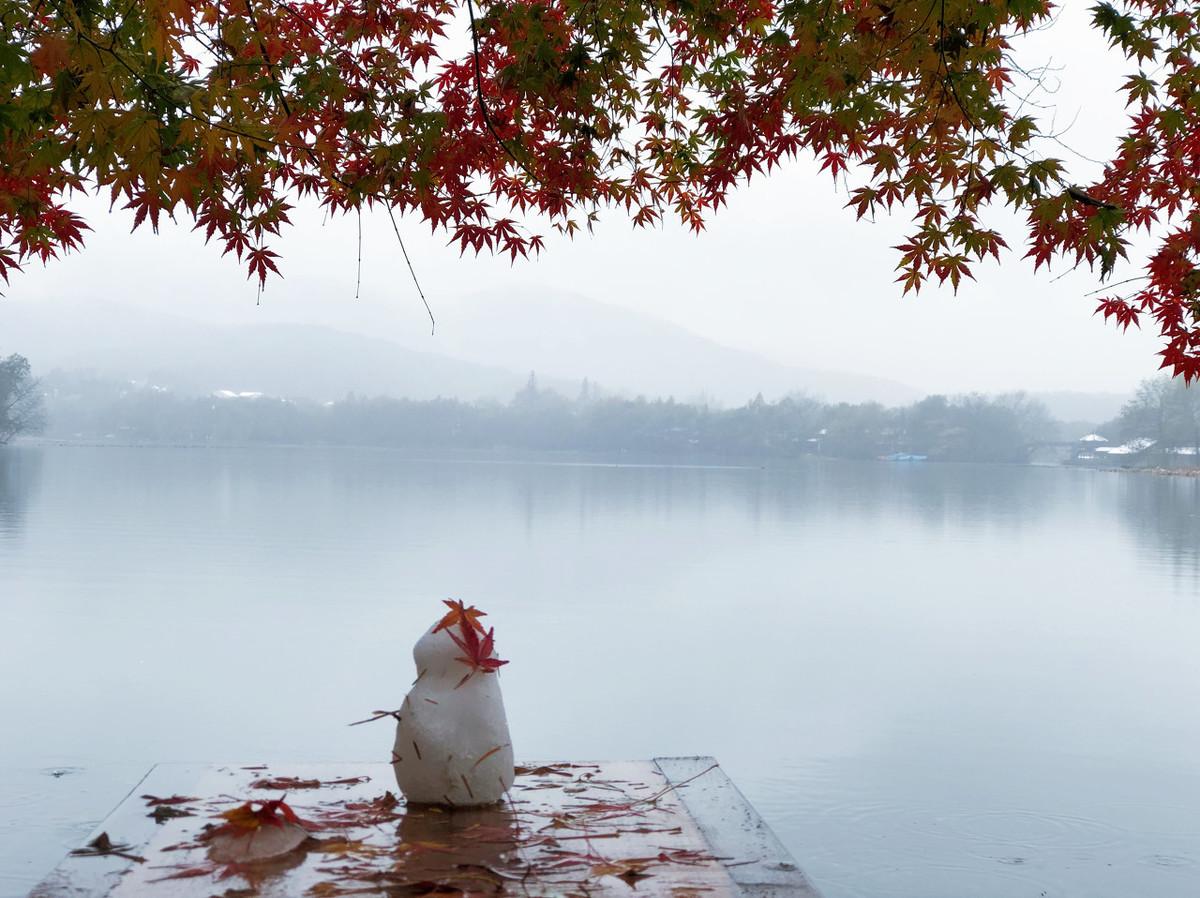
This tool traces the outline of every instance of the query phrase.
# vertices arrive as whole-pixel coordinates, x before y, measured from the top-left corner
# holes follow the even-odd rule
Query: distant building
[[[1097,460],[1096,450],[1101,447],[1106,446],[1110,441],[1104,436],[1094,433],[1089,433],[1078,439],[1073,462],[1084,464],[1093,463]]]
[[[1097,455],[1110,456],[1123,456],[1140,455],[1156,445],[1158,441],[1147,438],[1137,438],[1123,444],[1115,446],[1098,446],[1095,451]]]
[[[1083,465],[1093,465],[1105,467],[1115,465],[1126,467],[1144,465],[1146,457],[1157,441],[1147,438],[1137,438],[1118,445],[1092,443],[1090,448],[1081,448],[1075,459],[1075,463]]]
[[[1129,466],[1142,460],[1157,444],[1156,440],[1144,437],[1136,438],[1121,444],[1114,445],[1106,438],[1098,434],[1089,434],[1079,439],[1077,452],[1074,461],[1080,464],[1106,465],[1117,464]]]
[[[220,399],[259,399],[264,397],[264,394],[260,392],[243,391],[239,392],[228,390],[218,390],[213,392],[212,397]]]

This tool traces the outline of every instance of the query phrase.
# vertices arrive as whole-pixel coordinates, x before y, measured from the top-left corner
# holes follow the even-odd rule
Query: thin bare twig
[[[423,291],[420,285],[401,236],[391,206],[385,206],[414,284],[427,312],[431,322],[431,337],[436,332],[436,321]]]

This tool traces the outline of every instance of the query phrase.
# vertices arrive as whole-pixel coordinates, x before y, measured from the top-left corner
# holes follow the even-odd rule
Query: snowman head
[[[461,686],[474,676],[492,674],[508,662],[497,657],[494,644],[494,628],[485,629],[478,619],[487,615],[473,606],[466,606],[461,601],[443,600],[449,611],[423,635],[414,648],[414,658],[419,676],[458,677],[457,686]]]

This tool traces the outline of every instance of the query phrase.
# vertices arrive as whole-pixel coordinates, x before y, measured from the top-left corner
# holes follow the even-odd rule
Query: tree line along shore
[[[0,433],[39,433],[52,440],[109,444],[374,446],[428,450],[630,451],[656,454],[772,458],[812,455],[854,459],[1028,463],[1062,462],[1105,467],[1188,470],[1200,460],[1200,389],[1189,389],[1178,380],[1158,378],[1144,382],[1114,421],[1065,423],[1054,418],[1044,404],[1023,394],[934,396],[894,408],[877,403],[829,403],[800,393],[769,402],[758,396],[740,407],[724,408],[705,403],[606,395],[585,380],[574,398],[539,386],[535,375],[508,402],[351,396],[323,402],[225,390],[203,395],[184,395],[159,387],[56,372],[39,383],[19,355],[0,361],[0,410],[6,397],[21,396],[24,422],[0,420]]]

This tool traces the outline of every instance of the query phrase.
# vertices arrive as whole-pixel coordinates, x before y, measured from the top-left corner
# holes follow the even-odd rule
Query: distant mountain
[[[684,401],[703,397],[726,405],[741,405],[761,392],[768,401],[798,391],[829,401],[861,402],[873,400],[894,406],[920,398],[919,391],[896,381],[848,372],[789,366],[700,337],[681,327],[625,308],[603,303],[575,294],[542,292],[522,295],[480,294],[439,307],[437,336],[432,341],[440,352],[456,358],[518,370],[535,370],[541,375],[576,381],[585,376],[609,390],[630,395],[671,396]]]
[[[206,393],[224,390],[324,400],[339,399],[352,392],[362,395],[388,395],[418,399],[451,396],[467,399],[508,398],[525,384],[529,371],[520,373],[405,349],[390,341],[311,325],[276,323],[240,327],[205,324],[172,315],[104,301],[73,302],[0,300],[0,355],[16,351],[28,357],[40,375],[56,369],[92,372],[105,378],[138,381],[184,393]]]
[[[915,389],[893,381],[850,373],[788,366],[698,336],[676,325],[575,295],[539,294],[518,296],[484,295],[439,304],[436,336],[403,330],[393,309],[281,301],[253,316],[254,324],[213,324],[147,307],[100,300],[0,300],[0,352],[22,352],[43,373],[55,368],[93,371],[100,375],[148,382],[183,392],[233,391],[321,399],[339,398],[348,393],[418,397],[509,398],[535,370],[540,384],[575,396],[584,377],[606,392],[742,405],[760,392],[769,400],[799,391],[829,401],[904,403],[920,397]],[[334,319],[336,312],[346,328],[286,320],[288,316]],[[203,306],[185,309],[203,315]]]
[[[703,338],[676,325],[574,294],[515,294],[488,293],[438,303],[436,335],[410,327],[414,316],[398,316],[393,307],[306,301],[272,303],[271,307],[241,309],[245,317],[223,323],[202,322],[206,306],[183,307],[181,315],[160,307],[102,300],[0,299],[0,356],[15,351],[27,356],[41,375],[56,369],[92,372],[101,377],[142,382],[188,394],[228,390],[329,401],[352,393],[425,399],[437,397],[509,399],[535,370],[540,386],[575,396],[584,377],[604,392],[740,406],[760,392],[770,401],[798,391],[829,402],[878,401],[892,406],[920,399],[919,391],[896,381],[844,372],[789,366]],[[1097,425],[1115,418],[1128,396],[1120,393],[1032,392],[1059,420]]]

